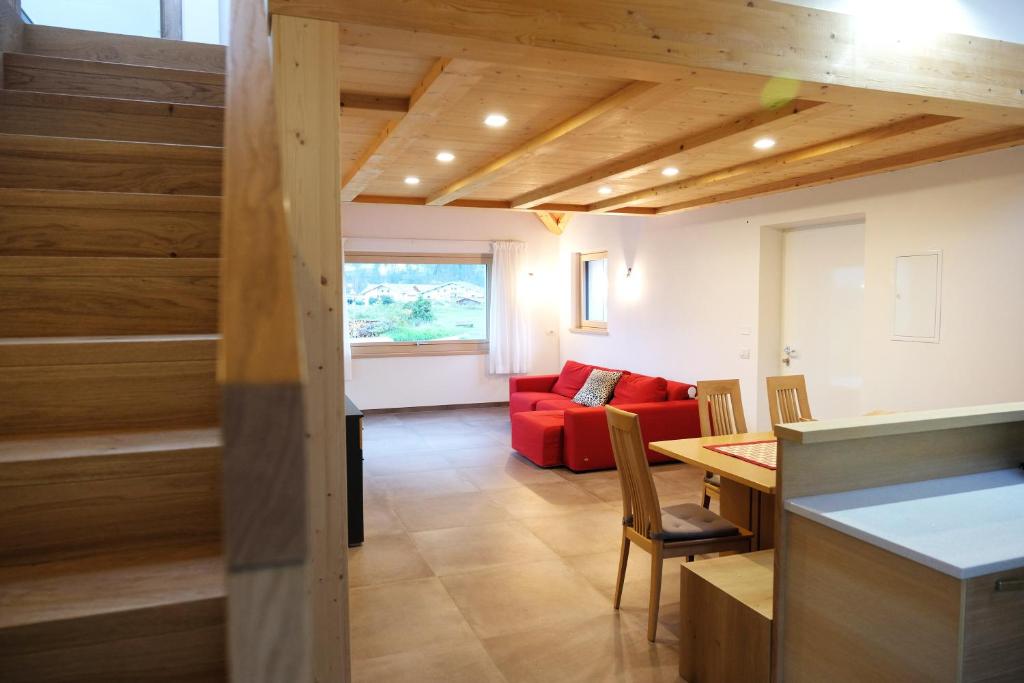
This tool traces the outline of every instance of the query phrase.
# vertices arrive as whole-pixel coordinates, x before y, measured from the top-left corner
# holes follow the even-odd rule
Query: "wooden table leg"
[[[722,477],[720,491],[720,513],[722,517],[735,524],[750,530],[754,533],[754,548],[758,548],[758,537],[759,531],[757,527],[758,517],[755,496],[756,492],[744,485]],[[724,555],[733,553],[721,553]]]

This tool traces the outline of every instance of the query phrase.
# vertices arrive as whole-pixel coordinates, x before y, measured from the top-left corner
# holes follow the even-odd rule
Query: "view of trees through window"
[[[487,335],[487,265],[482,263],[348,263],[344,267],[344,281],[349,333],[353,343],[383,342],[485,340]]]

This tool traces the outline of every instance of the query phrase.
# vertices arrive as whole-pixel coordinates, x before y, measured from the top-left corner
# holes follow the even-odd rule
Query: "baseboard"
[[[364,415],[395,413],[426,412],[429,411],[452,410],[471,408],[504,407],[509,405],[508,401],[494,402],[440,405],[428,406],[419,406],[390,408],[368,409],[362,411]]]

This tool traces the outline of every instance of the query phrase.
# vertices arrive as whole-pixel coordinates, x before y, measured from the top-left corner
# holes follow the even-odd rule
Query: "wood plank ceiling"
[[[658,82],[541,68],[502,61],[488,62],[417,50],[404,53],[398,40],[387,49],[357,45],[343,38],[341,49],[341,143],[343,199],[349,201],[646,214],[668,213],[1024,144],[1024,117],[1002,105],[931,103],[929,99],[867,91],[863,99],[840,93],[817,99],[795,82],[745,74],[744,88],[659,76]],[[508,124],[497,129],[484,125],[484,118],[495,112],[507,116]],[[775,145],[759,150],[753,143],[767,137]],[[447,164],[435,158],[441,151],[455,155]]]

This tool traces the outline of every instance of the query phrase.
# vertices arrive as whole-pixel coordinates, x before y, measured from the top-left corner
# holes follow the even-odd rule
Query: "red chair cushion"
[[[577,408],[581,406],[570,399],[559,397],[555,399],[545,399],[537,402],[534,410],[541,411],[565,410],[571,408]]]
[[[667,380],[661,377],[653,377],[635,374],[622,376],[615,387],[611,405],[621,405],[625,404],[658,402],[665,401],[667,397]]]
[[[550,391],[563,397],[570,398],[574,397],[587,380],[594,366],[582,364],[568,359],[564,365],[559,375],[558,379]]]
[[[549,467],[562,464],[562,450],[564,423],[563,411],[536,411],[515,413],[512,417],[511,424],[511,442],[512,448],[534,463],[542,467]]]
[[[510,416],[520,412],[536,410],[538,402],[551,399],[566,400],[561,395],[548,392],[516,392],[509,395],[509,408]]]

